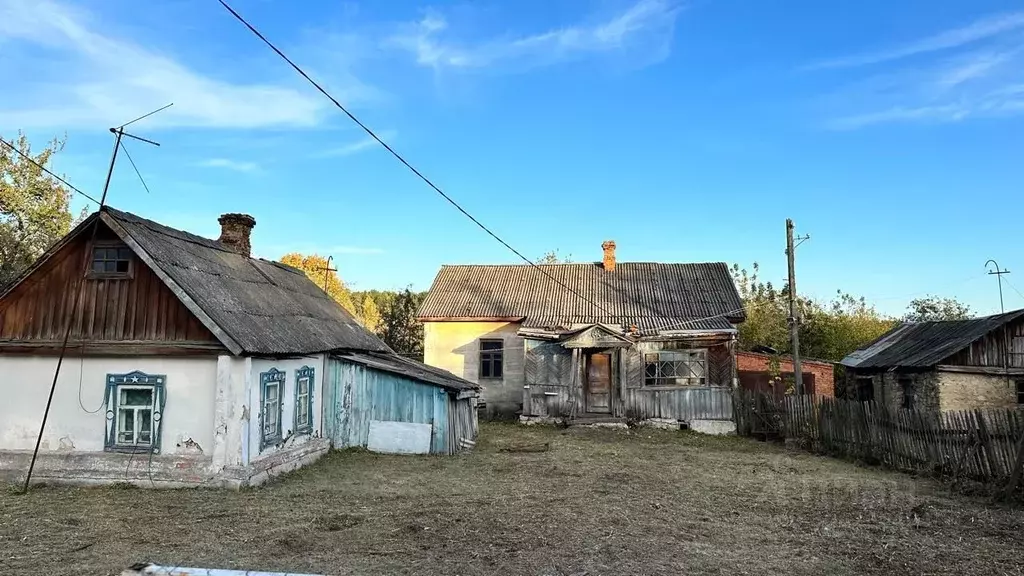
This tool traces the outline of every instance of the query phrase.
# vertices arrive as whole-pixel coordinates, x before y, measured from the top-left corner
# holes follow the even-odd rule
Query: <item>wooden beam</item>
[[[1024,375],[1024,368],[1011,368],[1005,369],[1001,367],[967,366],[939,365],[934,368],[938,371],[946,372],[969,373],[995,375]]]
[[[84,343],[80,341],[69,341],[67,348],[69,355],[107,356],[170,355],[176,356],[189,355],[218,355],[229,351],[219,343],[201,342],[130,341],[92,340]],[[62,340],[36,340],[34,341],[0,341],[0,353],[15,355],[40,355],[59,354],[62,347]]]

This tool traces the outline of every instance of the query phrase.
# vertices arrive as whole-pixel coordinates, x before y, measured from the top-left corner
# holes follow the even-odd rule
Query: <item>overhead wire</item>
[[[51,171],[31,157],[21,151],[12,143],[7,142],[4,138],[0,138],[0,143],[2,143],[18,154],[24,159],[28,161],[60,182],[68,188],[95,203],[100,205],[100,202],[88,194],[71,184],[61,177]]]
[[[314,87],[327,98],[352,121],[441,197],[482,230],[526,263],[570,293],[612,316],[616,315],[545,271],[491,230],[409,162],[336,99],[242,16],[223,0],[217,0],[224,8]]]

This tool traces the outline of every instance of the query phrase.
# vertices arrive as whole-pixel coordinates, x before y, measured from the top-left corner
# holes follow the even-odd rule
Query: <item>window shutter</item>
[[[106,422],[105,449],[113,449],[116,443],[116,423],[115,416],[117,409],[117,401],[115,377],[108,374],[107,379],[105,398],[106,412],[105,411]]]

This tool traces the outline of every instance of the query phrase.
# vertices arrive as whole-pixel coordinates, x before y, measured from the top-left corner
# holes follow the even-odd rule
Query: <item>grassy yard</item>
[[[39,488],[26,495],[0,489],[0,574],[117,574],[125,566],[145,559],[165,564],[342,574],[870,574],[1023,574],[1024,511],[991,506],[980,500],[951,495],[939,484],[737,438],[706,437],[686,433],[484,425],[476,451],[455,457],[397,457],[342,451],[268,486],[245,491]],[[508,453],[501,448],[528,443],[550,443],[549,452]]]

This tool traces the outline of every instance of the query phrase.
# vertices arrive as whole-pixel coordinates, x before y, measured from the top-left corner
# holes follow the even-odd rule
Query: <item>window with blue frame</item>
[[[282,436],[282,416],[283,394],[286,373],[275,368],[271,368],[268,372],[260,373],[261,391],[261,404],[260,411],[261,435],[260,450],[272,445],[280,443]]]
[[[295,384],[295,395],[294,428],[296,434],[310,434],[313,430],[313,406],[314,384],[314,368],[305,366],[296,371]]]
[[[152,375],[137,371],[126,374],[108,374],[106,389],[106,422],[105,451],[141,452],[160,453],[161,425],[165,401],[166,375]]]

